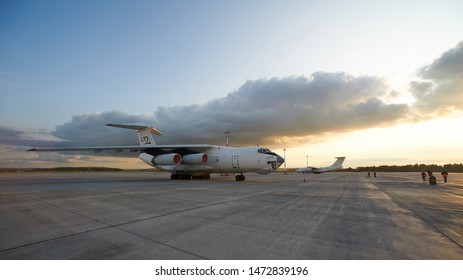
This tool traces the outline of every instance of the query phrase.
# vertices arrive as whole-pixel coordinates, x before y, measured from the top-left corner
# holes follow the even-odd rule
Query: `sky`
[[[431,163],[463,163],[463,0],[424,1],[345,1],[275,0],[227,1],[199,0],[147,1],[1,0],[0,5],[0,167],[102,166],[128,168],[149,167],[135,158],[24,152],[31,147],[90,146],[107,145],[136,145],[138,141],[133,131],[105,127],[105,123],[147,124],[155,127],[165,134],[156,139],[159,144],[199,143],[225,145],[225,131],[230,131],[229,140],[232,146],[257,145],[266,146],[286,158],[288,167],[331,164],[336,156],[346,156],[345,167]]]

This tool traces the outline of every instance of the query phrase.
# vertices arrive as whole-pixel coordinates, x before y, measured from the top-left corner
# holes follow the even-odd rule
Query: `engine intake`
[[[152,163],[155,165],[179,165],[182,160],[182,158],[180,154],[176,153],[172,153],[168,154],[165,154],[159,155],[155,157],[152,159]]]
[[[195,154],[190,154],[184,155],[182,159],[183,163],[188,164],[203,164],[208,162],[208,158],[207,154],[203,153],[197,153]]]

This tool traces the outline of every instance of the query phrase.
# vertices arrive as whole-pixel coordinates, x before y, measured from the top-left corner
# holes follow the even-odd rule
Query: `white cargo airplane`
[[[143,126],[119,124],[106,124],[108,126],[136,130],[140,144],[139,146],[112,146],[90,147],[56,148],[34,148],[27,150],[32,152],[75,151],[92,151],[96,153],[106,150],[111,150],[115,152],[121,152],[125,150],[134,153],[139,153],[139,158],[146,163],[152,166],[171,173],[171,179],[209,179],[211,173],[240,173],[235,177],[236,181],[241,181],[245,180],[244,172],[255,172],[259,174],[267,174],[277,169],[280,165],[284,163],[284,159],[280,156],[266,148],[258,147],[234,147],[200,144],[170,145],[156,145],[152,134],[163,135],[160,131],[150,126]]]
[[[301,173],[311,173],[318,174],[331,171],[337,170],[342,168],[343,167],[342,164],[344,161],[346,157],[336,157],[336,161],[330,166],[324,167],[310,167],[300,168],[296,169],[296,172]]]

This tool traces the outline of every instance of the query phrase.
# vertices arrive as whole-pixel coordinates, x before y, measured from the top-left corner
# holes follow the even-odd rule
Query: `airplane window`
[[[260,153],[267,154],[273,154],[269,149],[265,148],[262,148],[258,149],[259,154]]]

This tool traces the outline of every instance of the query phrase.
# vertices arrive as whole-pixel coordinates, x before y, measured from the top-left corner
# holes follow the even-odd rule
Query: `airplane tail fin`
[[[342,163],[343,163],[346,157],[336,157],[336,161],[334,162],[332,166],[336,167],[341,166],[342,168]]]
[[[155,139],[154,141],[153,134],[159,135],[163,134],[158,130],[153,127],[149,126],[128,125],[122,124],[107,124],[106,126],[128,129],[136,130],[138,136],[139,142],[141,146],[148,146],[148,147],[152,146],[152,147],[156,146]]]

